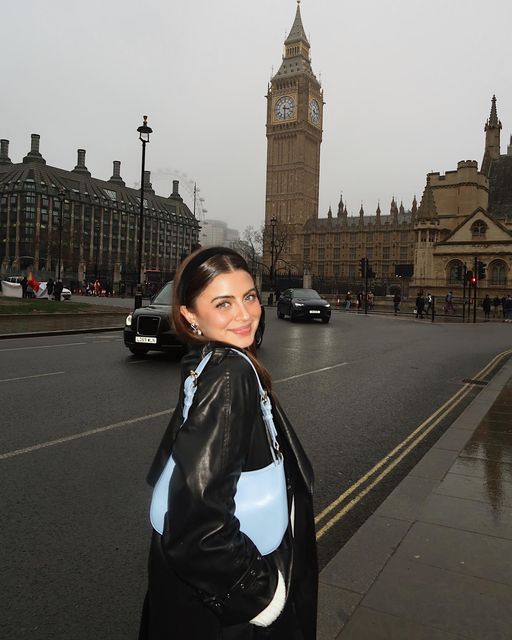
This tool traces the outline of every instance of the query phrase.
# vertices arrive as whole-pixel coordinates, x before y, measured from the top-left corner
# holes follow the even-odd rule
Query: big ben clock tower
[[[264,262],[270,267],[273,261],[275,268],[303,272],[302,227],[308,219],[318,217],[320,153],[323,113],[323,91],[311,68],[310,46],[303,27],[300,10],[300,0],[298,0],[294,23],[284,45],[284,52],[281,66],[270,82],[267,95],[267,157]]]

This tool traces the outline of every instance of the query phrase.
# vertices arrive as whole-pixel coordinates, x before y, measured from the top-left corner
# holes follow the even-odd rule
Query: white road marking
[[[79,342],[77,343],[70,343],[51,345],[24,347],[12,348],[0,349],[0,352],[15,351],[23,350],[38,349],[45,349],[72,346],[83,345],[90,344],[86,342]]]
[[[284,382],[306,376],[314,374],[331,370],[340,367],[345,366],[349,364],[348,362],[338,363],[338,364],[307,372],[288,377],[283,379],[275,380],[273,384]]]
[[[65,373],[64,371],[60,371],[58,372],[54,372],[39,374],[32,375],[28,376],[12,378],[8,379],[0,379],[0,383],[5,382],[19,381],[24,380],[43,377],[48,376],[60,375]]]
[[[29,453],[53,446],[88,437],[95,434],[102,433],[144,421],[170,414],[175,408],[171,408],[163,411],[131,419],[68,436],[54,440],[48,441],[33,446],[15,450],[0,455],[0,460],[2,460]],[[279,383],[306,376],[327,371],[344,366],[348,365],[348,362],[338,363],[338,364],[323,368],[306,372],[275,381],[275,383]],[[148,362],[145,360],[133,362],[133,364],[137,363]]]
[[[57,445],[84,438],[96,434],[105,432],[144,421],[170,414],[173,410],[173,408],[159,412],[146,415],[90,430],[69,436],[45,442],[32,446],[11,451],[0,455],[0,460],[6,459],[29,453]]]

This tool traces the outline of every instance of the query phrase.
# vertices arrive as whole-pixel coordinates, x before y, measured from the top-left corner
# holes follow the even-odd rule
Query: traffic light
[[[373,279],[377,276],[376,275],[371,266],[368,263],[367,269],[367,273],[368,279]]]
[[[476,277],[473,272],[474,271],[468,270],[466,274],[466,280],[469,285],[470,286],[474,286],[476,282]]]
[[[368,259],[365,257],[364,257],[360,259],[360,271],[361,275],[364,279],[365,276],[365,273],[368,269]]]
[[[478,261],[477,264],[478,280],[482,280],[485,279],[486,275],[486,268],[487,264],[480,261]]]

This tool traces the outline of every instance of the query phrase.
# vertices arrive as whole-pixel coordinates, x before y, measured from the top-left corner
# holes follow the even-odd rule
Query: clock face
[[[275,105],[274,112],[275,110],[275,115],[278,119],[285,120],[290,119],[294,115],[295,109],[295,104],[293,98],[289,96],[283,96],[278,99]]]
[[[311,122],[314,124],[318,124],[318,123],[320,119],[320,109],[318,101],[314,99],[311,99],[309,105],[309,111]]]

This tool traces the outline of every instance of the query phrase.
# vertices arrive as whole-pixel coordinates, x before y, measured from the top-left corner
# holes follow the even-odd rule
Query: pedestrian
[[[194,252],[181,264],[174,282],[172,317],[178,337],[193,348],[182,362],[184,388],[149,473],[148,482],[155,486],[151,508],[153,532],[149,558],[149,586],[142,613],[139,640],[229,640],[314,640],[316,633],[317,566],[311,489],[312,468],[291,426],[271,389],[270,375],[256,357],[254,338],[261,314],[260,300],[246,261],[234,250],[222,247],[208,247]],[[269,549],[256,547],[257,533],[247,534],[246,518],[238,510],[239,491],[245,481],[252,482],[245,472],[261,473],[274,468],[276,434],[286,471],[286,489],[283,477],[284,510],[285,534],[277,521],[257,512],[263,475],[255,488],[256,503],[246,497],[240,498],[263,532],[276,539]],[[261,408],[266,406],[267,417],[263,421]]]
[[[504,294],[501,298],[501,302],[502,312],[503,321],[505,321],[506,317],[505,307],[506,301],[506,297]]]
[[[432,309],[433,298],[431,293],[427,293],[425,300],[426,301],[426,305],[425,312],[427,316],[431,313]]]
[[[98,278],[97,277],[93,285],[93,289],[94,295],[98,297],[101,296],[102,290],[102,286]]]
[[[281,292],[280,292],[279,288],[276,288],[275,293],[276,305],[279,301],[281,296]]]
[[[401,297],[399,293],[397,292],[396,292],[393,297],[394,315],[396,316],[400,310]]]
[[[357,307],[358,311],[362,308],[363,298],[364,296],[363,291],[359,291],[357,295]]]
[[[22,290],[22,298],[25,299],[29,297],[28,294],[28,281],[25,275],[23,278],[20,283]]]
[[[374,293],[371,291],[369,291],[367,295],[367,301],[369,310],[372,311],[374,307]]]
[[[425,299],[422,292],[420,291],[417,295],[415,303],[416,318],[423,319],[423,316],[425,304]]]
[[[501,303],[500,297],[496,296],[493,299],[492,303],[493,305],[493,318],[495,318],[497,316],[499,307],[500,307]]]
[[[492,302],[488,294],[486,294],[484,299],[482,302],[483,311],[484,311],[485,322],[488,322],[490,319],[490,315]]]
[[[509,293],[505,299],[504,306],[503,304],[504,314],[504,321],[507,322],[512,322],[512,297]]]
[[[445,314],[449,312],[454,313],[455,311],[453,304],[453,292],[450,290],[447,295],[446,294],[445,301],[444,312]]]
[[[54,300],[58,302],[61,301],[61,296],[63,288],[63,284],[61,280],[57,280],[54,285],[53,291],[54,293]]]
[[[49,276],[47,283],[46,291],[49,299],[52,297],[54,290],[54,280],[50,277]]]

